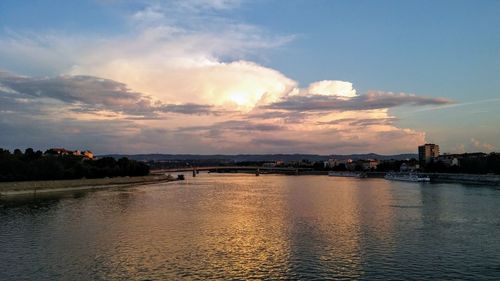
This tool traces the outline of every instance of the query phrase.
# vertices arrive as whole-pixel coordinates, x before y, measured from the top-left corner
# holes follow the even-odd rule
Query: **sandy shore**
[[[37,181],[9,182],[0,182],[0,198],[5,199],[6,197],[27,196],[35,196],[38,194],[45,194],[58,192],[92,190],[115,187],[126,187],[160,182],[173,181],[176,179],[165,175],[147,175],[149,176],[135,177],[117,177],[113,178],[91,179],[63,180]]]

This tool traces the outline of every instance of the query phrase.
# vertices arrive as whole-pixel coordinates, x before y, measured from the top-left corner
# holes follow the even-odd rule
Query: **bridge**
[[[151,173],[154,174],[166,174],[170,173],[191,172],[196,173],[200,171],[207,171],[213,173],[235,173],[239,172],[244,173],[249,173],[264,174],[268,173],[279,174],[299,174],[305,172],[312,171],[312,168],[304,168],[282,167],[273,167],[251,166],[210,166],[206,167],[187,167],[167,169],[152,170]]]

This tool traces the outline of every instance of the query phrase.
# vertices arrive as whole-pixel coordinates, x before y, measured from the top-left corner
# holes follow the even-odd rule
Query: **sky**
[[[416,153],[418,145],[428,142],[439,143],[442,152],[500,151],[500,31],[500,1],[444,0],[439,1],[243,0],[188,0],[158,1],[135,0],[27,1],[1,0],[0,5],[0,147],[47,149],[53,147],[91,150],[98,154],[115,153],[187,153],[198,154],[289,153],[345,154],[373,152],[383,154]]]

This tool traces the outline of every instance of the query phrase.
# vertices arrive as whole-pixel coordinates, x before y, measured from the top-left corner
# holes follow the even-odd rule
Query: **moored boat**
[[[329,171],[328,174],[328,176],[343,177],[360,177],[361,173],[356,172],[344,171]]]
[[[388,180],[402,181],[419,182],[430,182],[430,177],[416,174],[405,174],[387,173],[384,178]]]

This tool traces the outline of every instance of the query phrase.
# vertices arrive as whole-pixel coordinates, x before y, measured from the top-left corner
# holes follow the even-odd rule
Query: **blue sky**
[[[500,134],[494,130],[500,115],[496,109],[500,104],[500,1],[263,1],[204,0],[170,1],[122,1],[106,0],[68,1],[0,1],[0,70],[36,78],[63,75],[88,75],[108,79],[125,84],[129,89],[167,104],[201,103],[219,108],[229,106],[227,100],[245,101],[243,115],[249,115],[264,92],[276,90],[275,82],[288,91],[276,94],[282,101],[297,93],[310,96],[311,85],[320,80],[351,82],[358,96],[371,92],[398,93],[448,100],[447,104],[429,103],[419,106],[408,103],[376,109],[387,113],[358,111],[355,118],[365,115],[377,119],[392,118],[392,128],[371,128],[378,133],[412,130],[408,142],[427,141],[440,142],[446,151],[493,150],[500,148]],[[120,61],[120,66],[136,64],[135,69],[159,67],[153,61],[166,56],[165,73],[176,70],[171,63],[185,60],[208,61],[210,66],[222,63],[231,72],[249,73],[249,67],[257,73],[252,78],[260,90],[243,90],[241,84],[251,79],[240,75],[236,77],[220,74],[236,84],[221,88],[220,96],[193,95],[191,99],[176,98],[192,94],[173,90],[173,82],[151,88],[144,86],[149,80],[139,81],[146,73],[125,75],[113,70]],[[270,145],[257,145],[249,151],[244,151],[249,145],[236,145],[246,141],[234,137],[228,128],[214,140],[207,138],[205,142],[225,140],[235,146],[225,147],[210,146],[199,153],[227,151],[234,152],[294,152],[294,148],[303,152],[354,152],[364,145],[375,152],[390,153],[390,149],[364,143],[327,148],[312,142],[308,145],[298,140],[288,150]],[[306,130],[315,138],[329,130],[337,131],[329,137],[343,143],[355,142],[357,127],[347,137],[339,127]],[[198,65],[195,74],[189,72],[175,80],[189,81],[199,89],[210,89],[221,77],[190,81],[189,75],[200,76]],[[160,139],[169,139],[179,127],[165,126],[160,128],[156,121],[131,125],[166,130]],[[164,145],[160,140],[157,144],[145,143],[141,148],[124,145],[119,149],[135,152],[154,152]],[[314,112],[287,112],[287,118],[310,114],[301,124],[326,123]],[[354,112],[336,110],[320,113],[336,119],[353,118]],[[162,118],[182,120],[183,127],[200,123],[191,116],[162,116]],[[115,56],[112,52],[113,48],[136,44],[142,40],[142,44]],[[260,75],[269,75],[268,70],[278,72],[277,81],[261,81]],[[237,118],[233,116],[218,117],[208,127]],[[271,139],[266,144],[282,144],[276,136],[262,135],[262,139]],[[33,146],[49,146],[48,140],[40,136]],[[393,152],[405,152],[410,147],[395,143]],[[105,152],[123,152],[104,145],[94,149]],[[193,151],[191,146],[176,147],[175,152]],[[86,116],[79,119],[101,121],[103,116]],[[71,145],[73,137],[59,140],[62,145]],[[123,114],[105,122],[118,122],[124,118]],[[16,138],[5,140],[5,146],[13,146]],[[283,135],[300,129],[287,127]],[[252,66],[234,65],[240,61],[249,62]],[[271,120],[250,120],[240,115],[247,122],[263,122]],[[365,136],[377,142],[382,136]],[[288,124],[286,118],[277,121]],[[330,96],[340,96],[331,91]],[[149,37],[153,29],[154,39]],[[404,138],[396,141],[404,143]]]

